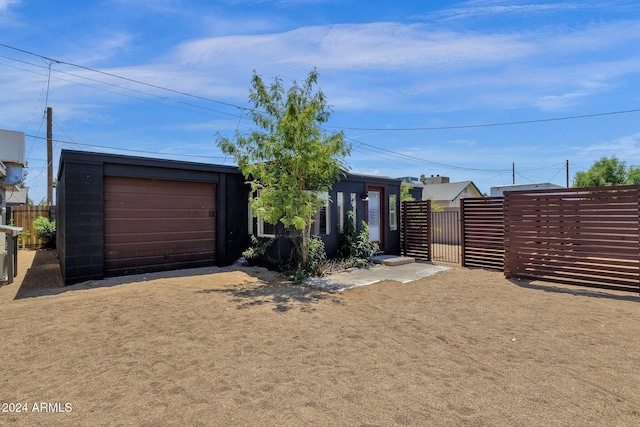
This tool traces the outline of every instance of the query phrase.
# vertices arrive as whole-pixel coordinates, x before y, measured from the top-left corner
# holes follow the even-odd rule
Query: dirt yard
[[[200,269],[168,274],[140,276],[61,288],[54,252],[21,252],[18,281],[0,288],[0,425],[237,426],[257,425],[314,426],[640,426],[640,299],[635,295],[504,280],[502,273],[457,268],[408,284],[385,282],[336,294],[290,285],[277,276],[258,269],[226,270]]]

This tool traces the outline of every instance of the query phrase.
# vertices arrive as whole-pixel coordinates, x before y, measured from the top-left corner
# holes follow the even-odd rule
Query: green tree
[[[233,156],[252,189],[251,205],[254,213],[270,224],[281,223],[296,230],[294,241],[304,266],[308,264],[311,227],[317,210],[324,202],[319,196],[320,192],[328,191],[343,173],[346,168],[344,158],[350,154],[351,146],[345,142],[342,131],[327,135],[320,127],[329,120],[331,110],[322,91],[313,91],[318,79],[318,72],[313,69],[301,86],[294,80],[286,93],[279,76],[268,87],[254,71],[252,79],[249,99],[255,108],[248,112],[258,129],[244,134],[236,132],[233,140],[218,134],[217,144],[225,154]]]
[[[414,201],[415,199],[410,193],[412,186],[410,183],[404,181],[401,183],[400,192],[400,198],[402,202],[407,201]]]
[[[627,172],[627,178],[626,183],[636,185],[640,184],[640,168],[635,166],[630,166]]]
[[[588,171],[584,172],[577,172],[574,176],[573,187],[581,188],[584,187],[609,186],[631,184],[640,184],[640,168],[633,166],[627,167],[626,162],[619,160],[615,155],[609,158],[603,157],[594,163]]]

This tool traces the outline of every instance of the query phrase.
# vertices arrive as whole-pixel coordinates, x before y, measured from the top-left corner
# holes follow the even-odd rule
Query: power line
[[[153,84],[103,71],[81,65],[52,58],[29,51],[0,43],[0,46],[13,50],[60,64],[66,65],[115,78],[150,87],[189,97],[219,104],[243,110],[251,110],[250,108],[238,106],[234,104],[205,97]]]
[[[68,141],[57,139],[51,140],[56,143],[77,145],[78,146],[83,146],[95,148],[109,149],[110,150],[132,152],[150,154],[168,156],[168,155],[172,156],[189,157],[195,158],[216,159],[222,159],[225,157],[219,156],[208,156],[187,154],[169,153],[164,153],[156,151],[150,151],[134,149],[122,148],[99,145],[92,144],[80,143],[73,141]],[[41,137],[36,135],[31,135],[25,134],[25,136],[30,137],[36,139],[46,139],[45,137]]]
[[[518,121],[481,124],[461,125],[430,127],[394,128],[373,128],[351,127],[340,127],[339,129],[347,130],[368,131],[421,131],[444,130],[449,130],[475,128],[490,127],[506,126],[527,124],[569,120],[580,119],[622,114],[635,113],[640,112],[640,109],[632,109],[628,110],[624,110],[580,115],[559,117],[542,119],[537,119]],[[338,129],[338,127],[326,126],[329,128]]]
[[[463,129],[489,127],[507,126],[571,120],[634,113],[640,112],[640,108],[633,109],[569,116],[551,118],[479,124],[426,127],[385,128],[347,127],[324,126],[329,129],[355,130],[362,131],[382,131],[386,132],[399,131],[423,131]],[[244,107],[231,103],[201,96],[178,90],[126,77],[92,68],[69,62],[52,58],[23,49],[0,43],[0,46],[9,49],[30,55],[52,62],[70,66],[130,82],[166,91],[184,96],[215,103],[235,108],[244,111],[255,111],[255,109]]]
[[[220,114],[233,117],[238,117],[238,115],[207,107],[190,103],[167,97],[115,84],[68,72],[54,69],[53,71],[77,78],[128,91],[156,98],[163,100]],[[149,102],[154,102],[158,104],[195,113],[206,114],[201,111],[196,111],[161,102],[151,101],[147,99],[130,95],[120,92],[113,91],[98,87],[77,82],[59,77],[53,77],[59,80],[70,83],[108,92],[138,100]],[[20,60],[2,55],[0,55],[0,58],[5,58],[14,61],[40,68],[46,69],[46,67],[26,61]],[[5,66],[22,70],[34,73],[34,71],[24,69],[6,64],[0,64]],[[47,75],[51,78],[51,65],[49,65]],[[207,114],[214,117],[220,117],[213,114]],[[240,118],[243,118],[241,113]]]
[[[126,77],[84,66],[52,58],[12,46],[0,43],[1,47],[37,57],[49,62],[47,67],[8,57],[0,56],[11,60],[46,69],[47,97],[53,63],[66,65],[91,72],[184,96],[235,108],[241,111],[239,115],[228,113],[134,89],[79,75],[60,70],[54,70],[60,73],[129,91],[138,93],[168,101],[238,118],[237,130],[241,121],[245,120],[244,112],[256,113],[257,110],[214,99],[201,96]],[[395,128],[377,128],[324,126],[325,129],[335,129],[369,131],[426,131],[477,128],[528,124],[599,117],[605,116],[640,112],[640,108],[625,110],[551,118],[506,122],[482,124],[459,125],[432,127]],[[437,162],[430,161],[390,150],[384,149],[346,136],[346,138],[358,143],[358,147],[367,150],[381,152],[399,159],[431,165],[452,170],[499,173],[511,171],[507,169],[489,169],[461,167]],[[151,151],[127,149],[87,144],[74,143],[82,146],[160,155],[168,154]],[[174,154],[172,155],[199,158],[226,158],[220,157]],[[118,92],[112,92],[117,94],[139,99],[137,97]],[[160,104],[175,108],[181,107],[158,102]],[[75,84],[82,84],[76,81],[69,81]],[[57,140],[63,144],[70,142]],[[192,112],[196,111],[181,108]],[[149,100],[144,101],[154,102]]]
[[[437,162],[430,161],[413,156],[408,155],[385,149],[354,139],[345,135],[346,139],[353,141],[363,146],[383,152],[388,153],[393,156],[409,160],[420,163],[424,163],[449,169],[454,170],[474,171],[487,172],[506,172],[511,170],[509,169],[492,169],[470,168],[461,167]]]

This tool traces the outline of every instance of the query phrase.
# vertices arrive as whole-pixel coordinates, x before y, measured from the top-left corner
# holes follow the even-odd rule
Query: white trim
[[[337,192],[336,198],[336,202],[338,210],[338,225],[340,230],[343,230],[344,226],[344,214],[345,216],[344,207],[344,193],[342,192]]]
[[[398,227],[397,206],[397,195],[393,194],[389,194],[389,227],[390,231],[397,231]]]
[[[313,221],[313,230],[312,234],[317,235],[327,235],[331,234],[330,221],[330,200],[328,192],[321,192],[317,194],[320,199],[325,201],[325,204],[317,211]],[[325,210],[325,227],[324,232],[322,232],[320,223],[321,217],[321,211],[323,207]]]

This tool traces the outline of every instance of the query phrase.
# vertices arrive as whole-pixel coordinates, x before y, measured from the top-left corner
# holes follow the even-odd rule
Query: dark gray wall
[[[383,253],[397,255],[401,254],[400,231],[400,186],[401,180],[381,177],[348,174],[337,182],[328,193],[332,202],[330,206],[330,223],[331,227],[330,234],[321,236],[325,246],[326,253],[329,258],[337,256],[339,245],[338,227],[339,223],[339,208],[337,202],[337,193],[341,191],[344,195],[344,220],[347,221],[347,212],[351,210],[350,193],[356,193],[356,220],[358,232],[360,230],[362,221],[367,222],[367,202],[361,197],[372,186],[384,188],[384,203],[382,215],[383,221],[380,232],[384,234],[384,242]],[[272,258],[287,259],[293,250],[287,238],[279,238],[277,242],[270,247],[269,254]],[[393,231],[389,229],[389,195],[396,195],[397,229]],[[280,224],[277,230],[284,235],[284,227]],[[257,225],[254,220],[254,230],[257,230]]]
[[[57,190],[57,244],[61,270],[66,285],[104,277],[104,185],[103,176],[116,176],[202,182],[212,182],[217,184],[217,248],[216,264],[227,265],[239,258],[249,242],[247,226],[248,218],[248,189],[242,176],[235,167],[134,157],[63,150],[60,161]]]
[[[384,245],[383,250],[385,254],[399,255],[401,250],[400,239],[400,188],[401,180],[389,178],[363,175],[348,174],[334,185],[330,193],[331,201],[331,224],[333,229],[331,234],[323,237],[328,256],[335,256],[338,249],[338,239],[337,226],[339,219],[337,200],[337,192],[343,192],[345,199],[344,208],[346,221],[346,212],[351,210],[350,199],[350,193],[356,193],[356,219],[359,229],[362,221],[367,222],[367,202],[360,197],[367,193],[370,187],[382,187],[384,194],[381,230],[383,234]],[[391,231],[389,225],[389,195],[396,195],[397,230]]]

